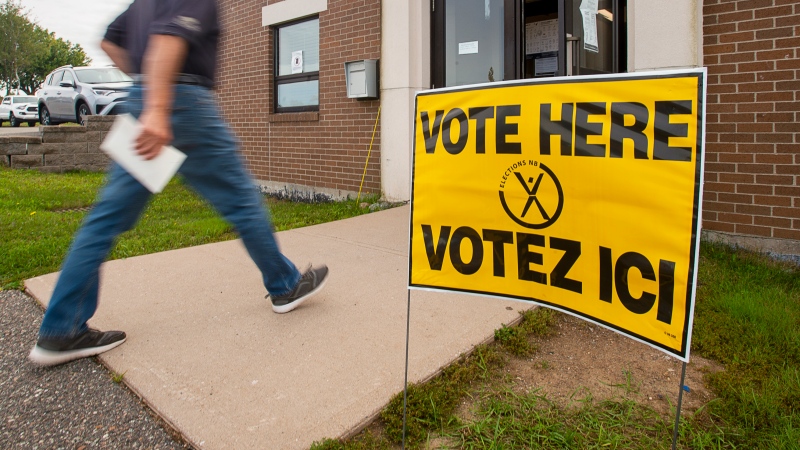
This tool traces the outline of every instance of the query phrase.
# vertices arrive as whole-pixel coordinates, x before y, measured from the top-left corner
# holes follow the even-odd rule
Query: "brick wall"
[[[8,136],[0,137],[0,157],[4,158],[3,162],[6,166],[17,169],[31,168],[44,172],[54,172],[59,173],[76,170],[103,171],[107,169],[111,159],[98,148],[113,123],[115,116],[89,116],[86,127],[76,126],[42,126],[37,128],[38,133],[28,136]]]
[[[276,186],[282,185],[302,186],[315,190],[358,192],[379,107],[379,100],[366,101],[347,98],[344,74],[344,62],[361,59],[378,59],[380,55],[380,2],[376,0],[328,0],[328,9],[319,14],[320,30],[320,112],[273,114],[273,30],[262,26],[262,7],[278,1],[221,0],[221,10],[224,32],[220,50],[219,95],[224,113],[242,143],[243,154],[249,167],[257,180]],[[377,128],[364,183],[364,192],[380,193],[380,134]]]
[[[748,247],[780,253],[800,254],[800,116],[800,0],[704,0],[704,63],[708,69],[707,135],[703,223],[704,230]]]

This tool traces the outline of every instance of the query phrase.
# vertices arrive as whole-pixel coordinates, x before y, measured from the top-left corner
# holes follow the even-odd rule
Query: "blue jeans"
[[[212,92],[203,87],[177,84],[173,108],[172,121],[174,140],[171,144],[188,155],[179,171],[184,179],[235,227],[249,254],[261,272],[266,289],[273,295],[281,295],[289,292],[296,284],[300,276],[298,270],[279,250],[268,213],[263,204],[263,198],[254,185],[237,152],[237,143],[221,117]],[[112,164],[107,182],[100,195],[99,201],[89,213],[71,246],[44,317],[39,334],[43,337],[69,338],[87,331],[87,321],[94,315],[98,304],[99,270],[112,248],[117,237],[135,225],[152,194],[118,165]],[[142,110],[142,88],[135,85],[130,94],[127,108],[137,118]]]

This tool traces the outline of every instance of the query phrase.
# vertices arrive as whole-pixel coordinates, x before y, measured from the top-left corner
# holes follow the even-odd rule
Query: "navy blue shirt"
[[[188,44],[188,52],[182,73],[198,76],[207,80],[212,85],[214,84],[217,60],[217,53],[220,30],[218,15],[218,5],[216,0],[134,0],[127,10],[114,20],[108,27],[104,38],[127,51],[130,59],[131,69],[134,73],[142,73],[142,61],[150,35],[156,34],[177,36],[183,38]]]

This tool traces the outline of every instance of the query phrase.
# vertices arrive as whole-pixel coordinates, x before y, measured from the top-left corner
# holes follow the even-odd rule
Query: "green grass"
[[[800,449],[800,268],[770,260],[761,255],[706,242],[702,244],[692,347],[693,353],[721,362],[726,369],[706,376],[706,382],[717,397],[693,413],[683,412],[677,448],[688,449]],[[571,406],[559,406],[539,390],[523,394],[513,390],[514,382],[504,375],[505,361],[516,356],[529,356],[537,350],[529,338],[547,334],[557,315],[543,308],[527,312],[518,326],[503,326],[495,332],[495,343],[477,347],[472,354],[465,356],[427,383],[409,386],[407,448],[478,449],[671,449],[674,416],[664,417],[634,399],[640,384],[627,370],[617,398],[597,402],[584,388],[575,392]],[[327,439],[312,446],[312,450],[350,450],[396,448],[402,438],[402,392],[381,413],[381,418],[367,432],[345,441]]]
[[[20,289],[23,279],[58,271],[73,236],[87,213],[84,209],[92,205],[104,180],[104,174],[80,172],[61,174],[44,174],[31,170],[14,170],[0,168],[0,279],[0,289]],[[237,238],[232,228],[202,199],[185,186],[180,179],[173,179],[162,193],[153,197],[140,222],[135,228],[121,236],[109,259],[118,259]],[[305,204],[267,199],[276,230],[283,230],[337,220],[369,212],[356,206],[355,201]]]

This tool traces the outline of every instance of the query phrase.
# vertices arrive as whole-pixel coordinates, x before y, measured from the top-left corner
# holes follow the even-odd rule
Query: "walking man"
[[[288,313],[319,291],[327,280],[327,266],[310,267],[302,274],[279,250],[266,209],[238,154],[236,141],[220,116],[213,92],[220,29],[217,0],[134,0],[127,10],[110,24],[101,46],[119,68],[134,77],[135,83],[128,99],[129,111],[140,120],[142,130],[136,141],[136,152],[145,159],[155,158],[166,144],[171,144],[188,155],[179,171],[191,186],[204,197],[235,227],[251,257],[261,272],[274,313]],[[105,352],[123,343],[127,335],[120,331],[99,331],[88,328],[87,323],[97,309],[100,267],[108,255],[117,237],[134,226],[151,196],[150,192],[117,164],[113,164],[99,200],[76,235],[66,259],[40,328],[38,340],[28,358],[41,365],[55,365]]]

